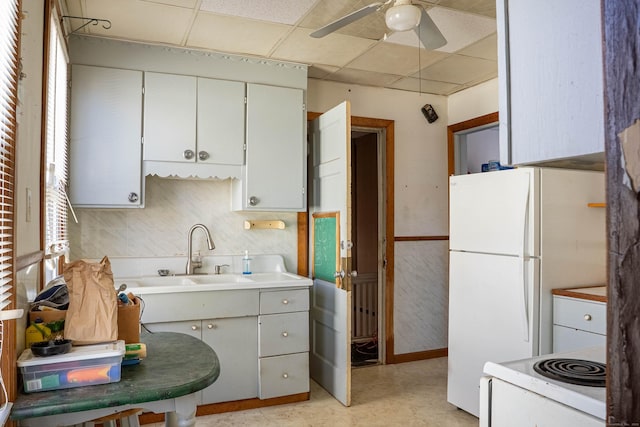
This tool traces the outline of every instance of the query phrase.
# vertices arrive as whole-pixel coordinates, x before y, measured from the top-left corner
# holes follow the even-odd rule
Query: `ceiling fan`
[[[310,36],[317,38],[321,38],[372,13],[381,11],[386,7],[385,16],[385,21],[388,28],[392,31],[396,32],[414,30],[425,48],[431,50],[444,46],[447,42],[443,35],[423,7],[418,5],[412,4],[412,0],[388,0],[385,2],[379,2],[373,3],[340,18],[311,33]]]

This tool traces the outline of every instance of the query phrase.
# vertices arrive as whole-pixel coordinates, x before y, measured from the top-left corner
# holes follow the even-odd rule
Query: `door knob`
[[[183,155],[184,158],[188,160],[192,159],[193,158],[195,154],[193,150],[187,149],[188,150],[184,150]]]
[[[208,160],[209,156],[208,152],[204,151],[200,151],[198,154],[198,159],[202,161]]]

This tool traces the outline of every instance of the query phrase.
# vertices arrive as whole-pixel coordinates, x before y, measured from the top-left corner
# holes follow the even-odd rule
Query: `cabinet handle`
[[[200,151],[198,154],[198,159],[202,161],[204,161],[208,159],[209,157],[209,153],[205,151]]]
[[[288,299],[283,299],[282,302],[285,306],[286,305],[289,303]]]
[[[284,337],[288,337],[288,332],[284,331],[286,332],[282,332],[282,336]]]
[[[137,193],[133,192],[131,192],[130,194],[129,192],[128,198],[129,202],[130,202],[134,203],[138,201],[139,197]]]
[[[584,320],[589,321],[593,320],[592,319],[592,316],[589,314],[585,314],[584,316]]]
[[[183,155],[184,158],[188,160],[192,159],[193,158],[195,154],[193,150],[187,149],[188,150],[184,150]]]
[[[249,205],[251,206],[255,206],[259,203],[259,199],[255,196],[250,196],[248,200]]]
[[[217,326],[214,324],[210,324],[212,323],[208,324],[207,323],[207,328],[210,329],[217,329]]]
[[[192,325],[191,328],[194,332],[196,330],[198,329],[197,325]]]
[[[283,379],[287,379],[288,377],[288,373],[285,373],[282,375]]]

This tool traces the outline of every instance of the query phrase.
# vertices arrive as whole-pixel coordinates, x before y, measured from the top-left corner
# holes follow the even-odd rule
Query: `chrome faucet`
[[[209,231],[205,225],[201,224],[194,224],[190,229],[188,233],[188,251],[187,256],[188,258],[186,266],[186,274],[189,275],[194,274],[194,269],[202,267],[202,261],[198,260],[194,261],[192,258],[192,239],[193,233],[195,229],[202,229],[206,236],[208,248],[210,250],[216,249],[212,239]]]

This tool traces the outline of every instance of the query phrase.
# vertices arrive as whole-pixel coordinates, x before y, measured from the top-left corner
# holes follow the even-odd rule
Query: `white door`
[[[310,206],[311,222],[311,261],[313,280],[310,314],[310,371],[311,377],[344,405],[351,406],[351,342],[351,275],[356,275],[351,270],[351,175],[350,104],[346,101],[312,121],[312,143],[313,181]]]
[[[484,365],[487,361],[498,363],[532,357],[537,354],[537,327],[538,321],[536,307],[537,290],[535,286],[539,262],[536,258],[525,261],[520,257],[456,252],[450,253],[449,310],[448,375],[447,397],[449,402],[466,411],[478,416],[479,406],[479,387]]]
[[[536,169],[525,168],[466,175],[454,176],[450,177],[450,250],[456,250],[522,256],[537,256],[539,245],[535,231],[538,218],[535,207],[536,203],[534,188],[537,178]]]

